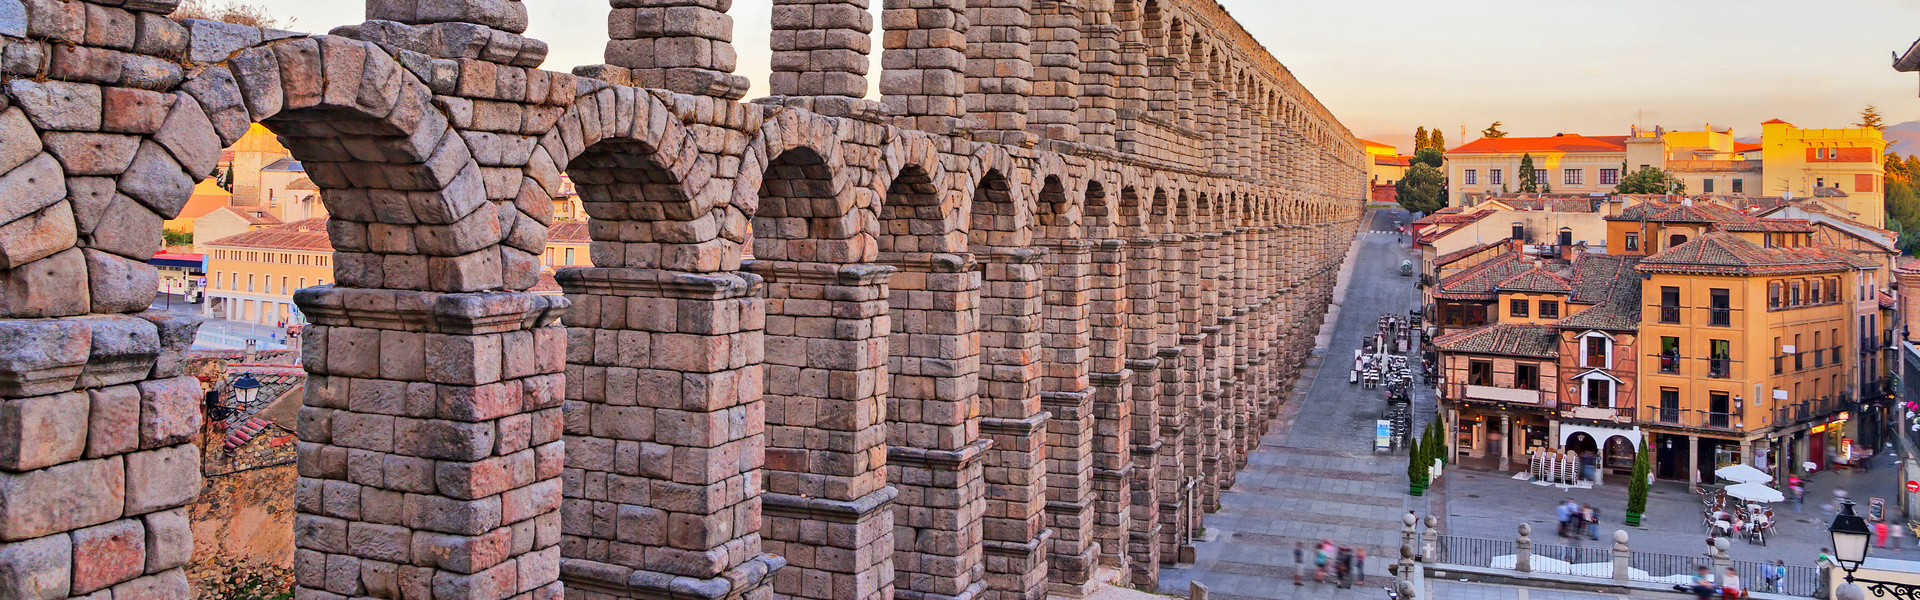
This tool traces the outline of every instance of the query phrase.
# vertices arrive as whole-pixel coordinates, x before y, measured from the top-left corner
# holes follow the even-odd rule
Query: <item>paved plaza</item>
[[[1164,568],[1160,591],[1184,596],[1192,580],[1209,585],[1212,595],[1230,600],[1312,598],[1383,598],[1388,565],[1398,553],[1401,517],[1411,510],[1423,516],[1430,510],[1430,499],[1408,497],[1403,454],[1374,454],[1372,429],[1385,405],[1384,391],[1347,383],[1347,361],[1364,335],[1370,335],[1380,314],[1404,313],[1418,302],[1412,278],[1399,276],[1397,265],[1409,256],[1400,237],[1390,232],[1393,221],[1407,219],[1402,211],[1376,211],[1369,230],[1358,237],[1342,280],[1349,289],[1322,357],[1315,357],[1281,416],[1222,499],[1223,509],[1206,517],[1204,541],[1197,543],[1196,564]],[[1369,585],[1341,591],[1329,585],[1292,586],[1292,550],[1296,542],[1314,542],[1323,538],[1367,548]],[[1433,389],[1416,386],[1415,414],[1423,417],[1434,412]]]

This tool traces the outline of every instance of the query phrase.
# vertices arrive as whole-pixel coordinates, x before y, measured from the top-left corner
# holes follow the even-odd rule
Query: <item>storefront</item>
[[[1503,449],[1509,461],[1523,461],[1530,453],[1554,448],[1550,422],[1544,414],[1485,405],[1465,405],[1458,409],[1452,434],[1456,458],[1478,468],[1498,469]]]
[[[1830,416],[1826,422],[1814,425],[1808,430],[1807,461],[1816,465],[1816,469],[1845,468],[1855,459],[1854,453],[1855,439],[1854,431],[1855,425],[1851,418],[1850,412],[1841,412]]]
[[[1642,433],[1638,427],[1620,427],[1583,422],[1563,421],[1559,424],[1560,446],[1568,450],[1597,452],[1604,460],[1603,465],[1611,472],[1624,475],[1630,474]]]

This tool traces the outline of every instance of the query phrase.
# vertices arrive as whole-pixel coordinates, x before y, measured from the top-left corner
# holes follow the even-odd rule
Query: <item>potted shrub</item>
[[[1428,456],[1428,450],[1423,436],[1409,436],[1408,458],[1409,494],[1415,496],[1423,496],[1427,484],[1428,466],[1431,460]]]
[[[1643,436],[1642,444],[1635,458],[1631,476],[1625,522],[1628,526],[1639,526],[1643,515],[1646,509],[1647,497],[1650,490],[1650,450]]]

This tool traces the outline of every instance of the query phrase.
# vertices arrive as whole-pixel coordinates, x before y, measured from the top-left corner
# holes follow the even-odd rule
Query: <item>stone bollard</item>
[[[1834,591],[1833,600],[1866,600],[1866,591],[1860,586],[1851,582],[1845,582],[1836,587]]]
[[[1531,526],[1527,523],[1521,523],[1518,527],[1519,538],[1516,543],[1516,557],[1515,570],[1521,572],[1531,572],[1531,567],[1530,563],[1532,542],[1530,538]]]
[[[1209,588],[1197,580],[1190,583],[1190,591],[1189,600],[1208,600]]]
[[[1425,530],[1423,534],[1422,550],[1420,556],[1422,562],[1430,564],[1434,563],[1436,559],[1436,549],[1438,538],[1437,526],[1438,520],[1435,515],[1428,515],[1425,519]]]
[[[1401,533],[1402,546],[1413,547],[1417,538],[1417,524],[1419,520],[1414,511],[1409,510],[1407,514],[1403,517],[1403,527]]]
[[[1628,532],[1624,530],[1615,530],[1613,537],[1614,541],[1613,552],[1613,578],[1617,581],[1624,583],[1630,579],[1630,573],[1631,553],[1627,545],[1629,537]]]
[[[1728,553],[1730,545],[1729,539],[1724,537],[1715,537],[1710,548],[1710,554],[1712,558],[1713,567],[1712,574],[1717,582],[1730,565],[1730,557]]]
[[[1413,578],[1413,573],[1416,568],[1415,557],[1415,552],[1413,547],[1410,543],[1401,546],[1400,551],[1401,556],[1396,569],[1395,575],[1397,580],[1403,583],[1409,581]]]
[[[1404,580],[1399,583],[1398,589],[1399,593],[1398,597],[1402,600],[1412,600],[1417,597],[1416,587],[1412,581],[1408,580]]]

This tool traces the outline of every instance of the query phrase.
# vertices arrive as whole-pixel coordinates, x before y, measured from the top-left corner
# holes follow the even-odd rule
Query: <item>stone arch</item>
[[[601,267],[668,270],[703,273],[739,270],[742,246],[748,241],[747,215],[758,201],[743,208],[732,203],[718,204],[722,196],[704,192],[713,175],[715,158],[698,151],[694,136],[657,97],[645,90],[624,86],[610,86],[577,98],[537,147],[523,185],[523,193],[537,191],[550,198],[559,198],[558,171],[548,170],[545,160],[556,147],[563,154],[550,161],[569,175],[588,215],[594,265]]]
[[[1080,233],[1081,207],[1073,201],[1071,192],[1060,176],[1048,175],[1043,180],[1036,197],[1034,220],[1036,227],[1035,237],[1051,239],[1077,239]]]
[[[199,101],[220,139],[196,151],[209,166],[223,146],[239,138],[248,122],[259,122],[275,133],[306,168],[332,218],[327,228],[334,247],[334,275],[341,287],[456,292],[528,288],[538,281],[538,253],[544,250],[546,223],[519,212],[514,204],[489,201],[475,153],[431,102],[432,90],[376,45],[336,36],[320,36],[249,48],[185,81],[178,87]],[[277,86],[266,82],[262,69],[277,65]]]
[[[1119,223],[1116,204],[1108,196],[1106,185],[1097,180],[1090,180],[1086,184],[1082,202],[1083,228],[1089,238],[1102,239],[1115,237],[1116,230]]]
[[[1156,187],[1144,216],[1144,224],[1147,233],[1159,234],[1172,232],[1174,225],[1173,221],[1174,215],[1172,201],[1164,187]]]
[[[734,181],[732,205],[753,208],[744,215],[753,222],[755,259],[850,264],[873,261],[877,223],[873,190],[852,184],[855,172],[844,159],[833,119],[798,110],[782,108],[765,120],[742,157],[738,179]]]

